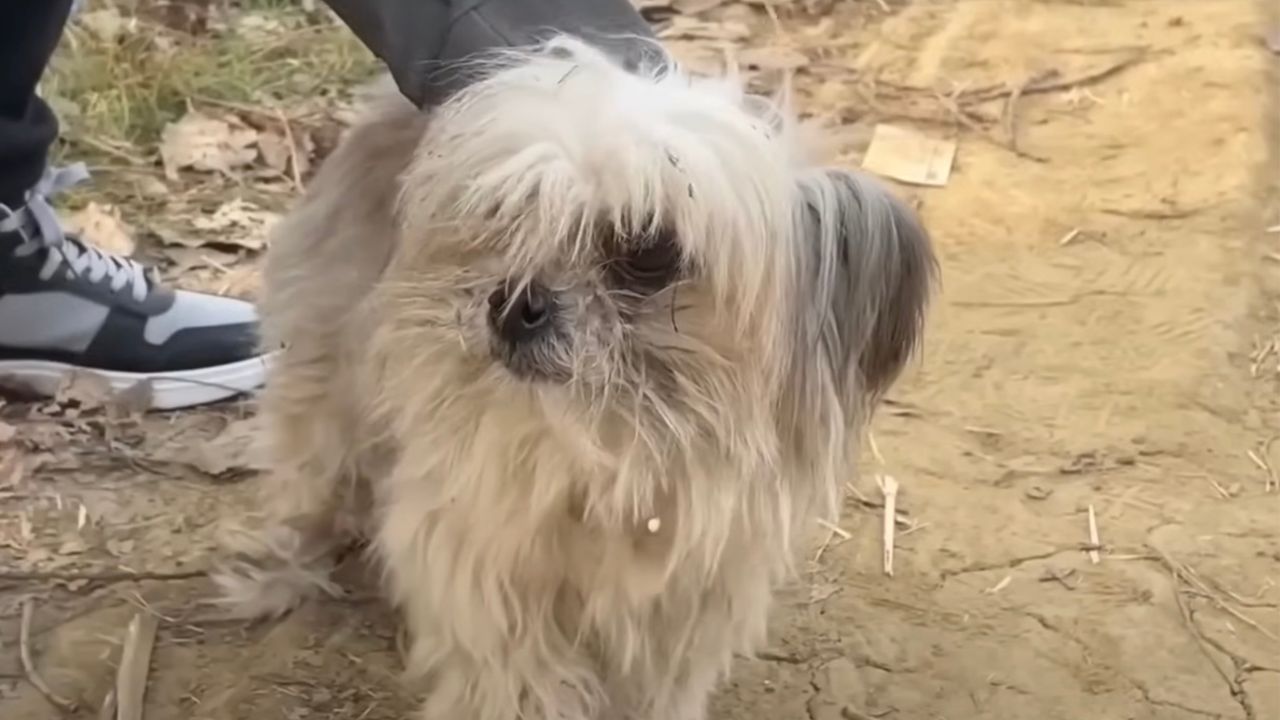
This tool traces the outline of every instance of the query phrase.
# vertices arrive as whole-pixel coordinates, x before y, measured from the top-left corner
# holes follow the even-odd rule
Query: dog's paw
[[[275,619],[291,611],[307,598],[323,594],[340,598],[345,593],[329,578],[334,562],[328,547],[308,547],[301,532],[286,526],[259,531],[236,530],[224,538],[224,542],[230,551],[228,558],[210,576],[219,591],[212,603],[227,612],[230,617],[241,619]]]

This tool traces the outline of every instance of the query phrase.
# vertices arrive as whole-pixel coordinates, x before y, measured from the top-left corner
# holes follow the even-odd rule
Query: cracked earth
[[[960,143],[953,175],[944,189],[898,188],[918,200],[940,250],[945,288],[932,316],[927,350],[874,423],[882,463],[871,458],[841,521],[844,531],[780,598],[768,651],[741,660],[712,707],[717,720],[956,720],[961,719],[1280,720],[1280,491],[1267,491],[1273,436],[1280,435],[1280,276],[1278,188],[1277,58],[1262,42],[1280,11],[1259,0],[891,1],[888,15],[871,2],[823,3],[752,26],[759,44],[791,42],[810,60],[795,78],[799,105],[834,129],[839,157],[856,163],[875,122],[923,121],[922,130]],[[218,523],[250,506],[255,479],[225,485],[190,479],[160,460],[167,444],[238,423],[245,409],[231,408],[181,421],[153,420],[134,464],[117,462],[110,437],[78,437],[80,456],[105,468],[93,482],[55,472],[46,480],[60,500],[40,507],[44,523],[75,523],[75,500],[99,508],[110,557],[90,546],[71,569],[42,566],[0,576],[0,715],[9,720],[52,718],[51,706],[23,680],[14,650],[20,598],[39,597],[33,635],[44,675],[60,692],[91,707],[110,681],[102,670],[128,617],[142,605],[163,616],[148,698],[148,718],[397,718],[409,713],[414,699],[397,682],[396,628],[374,603],[314,603],[279,623],[247,627],[210,621],[198,602],[210,589],[201,576]],[[941,112],[897,107],[875,88],[1011,86],[1051,70],[1077,77],[1137,49],[1141,60],[1084,87],[1024,96],[1017,104],[1018,152]],[[891,473],[902,485],[894,577],[882,573],[875,472]],[[123,583],[121,574],[85,575],[79,565],[115,557],[129,570],[155,571],[151,579]],[[1098,526],[1098,545],[1088,538],[1090,508]]]

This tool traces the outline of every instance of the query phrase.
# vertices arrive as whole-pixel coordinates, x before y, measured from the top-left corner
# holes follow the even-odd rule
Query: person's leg
[[[44,0],[28,4],[10,22],[0,23],[0,203],[12,208],[23,204],[26,191],[35,185],[44,171],[47,151],[58,134],[58,122],[48,105],[35,95],[36,86],[57,44],[71,9],[72,0]]]
[[[420,107],[438,104],[472,80],[465,70],[465,61],[478,53],[530,45],[559,33],[573,34],[604,49],[630,65],[641,65],[659,48],[655,35],[630,0],[324,0],[375,55],[382,59],[404,95]]]
[[[117,390],[149,381],[153,408],[170,409],[222,399],[260,386],[266,372],[257,345],[257,316],[252,304],[233,299],[169,289],[159,284],[155,275],[130,259],[108,255],[65,233],[49,202],[50,196],[87,177],[82,165],[56,170],[47,167],[47,154],[59,128],[51,109],[36,96],[35,89],[71,12],[72,0],[43,0],[29,4],[0,27],[0,383],[52,394],[72,371],[90,371],[107,379]]]

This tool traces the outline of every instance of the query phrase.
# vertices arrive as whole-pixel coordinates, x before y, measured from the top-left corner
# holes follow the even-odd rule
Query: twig
[[[1019,95],[1041,94],[1048,93],[1096,84],[1113,76],[1146,59],[1148,52],[1146,48],[1141,48],[1113,64],[1078,76],[1059,80],[1047,80],[1042,82],[1029,84],[1019,91]],[[967,102],[984,102],[1012,95],[1016,88],[1006,86],[999,88],[982,88],[960,93],[960,100]]]
[[[1242,693],[1243,689],[1237,680],[1222,667],[1213,653],[1208,642],[1196,623],[1192,614],[1182,597],[1180,583],[1182,579],[1176,567],[1162,551],[1157,550],[1160,558],[1170,572],[1173,578],[1173,595],[1184,623],[1209,663],[1227,684],[1233,694]]]
[[[117,708],[116,695],[116,691],[113,686],[108,692],[103,701],[103,703],[99,710],[98,720],[116,720],[117,716],[116,712]]]
[[[1062,247],[1067,245],[1074,241],[1083,231],[1079,228],[1073,228],[1058,241],[1058,245]]]
[[[893,576],[894,542],[894,534],[896,530],[896,498],[899,487],[898,483],[892,476],[882,475],[877,476],[877,482],[884,496],[883,531],[883,569],[886,575]]]
[[[828,530],[827,536],[815,554],[813,562],[818,563],[826,552],[830,547],[837,536],[841,537],[841,542],[851,539],[852,535],[848,532],[836,525],[819,517],[817,520],[818,524]]]
[[[1015,152],[1019,152],[1017,128],[1017,104],[1026,88],[1035,84],[1044,82],[1056,75],[1056,71],[1050,70],[1028,78],[1013,88],[1009,94],[1005,104],[1004,113],[1005,130],[1009,147]]]
[[[1232,495],[1215,480],[1209,476],[1205,478],[1223,499],[1231,499]]]
[[[1202,208],[1145,209],[1102,208],[1101,212],[1105,214],[1133,219],[1158,220],[1183,219],[1201,212]]]
[[[31,655],[30,638],[31,627],[34,611],[34,602],[30,597],[23,601],[19,638],[20,650],[20,660],[27,679],[48,701],[60,710],[67,713],[74,712],[77,707],[75,702],[64,699],[52,690],[38,672]]]
[[[991,300],[953,300],[952,305],[967,307],[1044,307],[1063,306],[1075,304],[1088,297],[1109,296],[1125,296],[1129,293],[1105,290],[1091,290],[1080,292],[1068,297],[1046,298],[1039,298],[1024,300],[1009,300],[1005,301]]]
[[[290,162],[292,173],[292,178],[295,189],[300,191],[303,186],[299,161],[299,154],[290,123],[283,111],[277,108],[276,113],[281,124],[289,152]]]
[[[869,447],[876,462],[882,466],[885,464],[885,459],[879,449],[873,433],[868,432],[867,436]]]
[[[1275,491],[1280,482],[1275,469],[1270,460],[1270,451],[1271,445],[1278,439],[1275,437],[1271,437],[1261,444],[1260,453],[1250,449],[1247,453],[1251,460],[1263,470],[1267,475],[1264,485],[1264,491],[1268,493]]]
[[[1090,547],[1088,553],[1091,563],[1096,564],[1100,563],[1100,554],[1098,550],[1100,544],[1095,509],[1091,503],[1088,507],[1088,527]]]
[[[82,572],[66,571],[32,572],[0,571],[0,581],[30,581],[53,580],[68,581],[85,580],[93,582],[116,582],[138,580],[176,580],[203,577],[208,574],[204,569],[193,571],[157,572],[106,571],[100,572]]]
[[[842,539],[847,540],[851,538],[852,536],[849,532],[830,522],[818,517],[817,522],[834,534],[839,535]]]
[[[995,585],[983,591],[986,594],[996,594],[1007,587],[1012,581],[1012,575],[1007,575]]]
[[[149,164],[147,160],[115,147],[109,144],[86,135],[73,135],[70,139],[74,142],[85,145],[122,160],[130,164],[133,170]]]
[[[964,109],[959,105],[955,99],[945,96],[939,93],[935,93],[936,100],[951,113],[956,122],[988,141],[1011,152],[1020,157],[1043,163],[1048,162],[1048,158],[1024,151],[1006,141],[994,136],[985,129],[968,117]]]
[[[143,720],[143,701],[147,684],[147,677],[159,619],[150,614],[140,612],[131,620],[127,629],[115,686],[116,702],[118,706],[117,720]]]

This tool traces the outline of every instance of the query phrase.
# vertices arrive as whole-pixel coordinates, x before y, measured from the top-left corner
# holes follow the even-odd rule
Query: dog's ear
[[[921,339],[926,309],[937,273],[937,264],[929,237],[914,211],[879,183],[864,175],[843,170],[823,169],[809,171],[798,179],[800,198],[798,214],[800,254],[799,278],[806,334],[830,369],[835,390],[847,404],[863,400],[875,402],[894,382]]]

